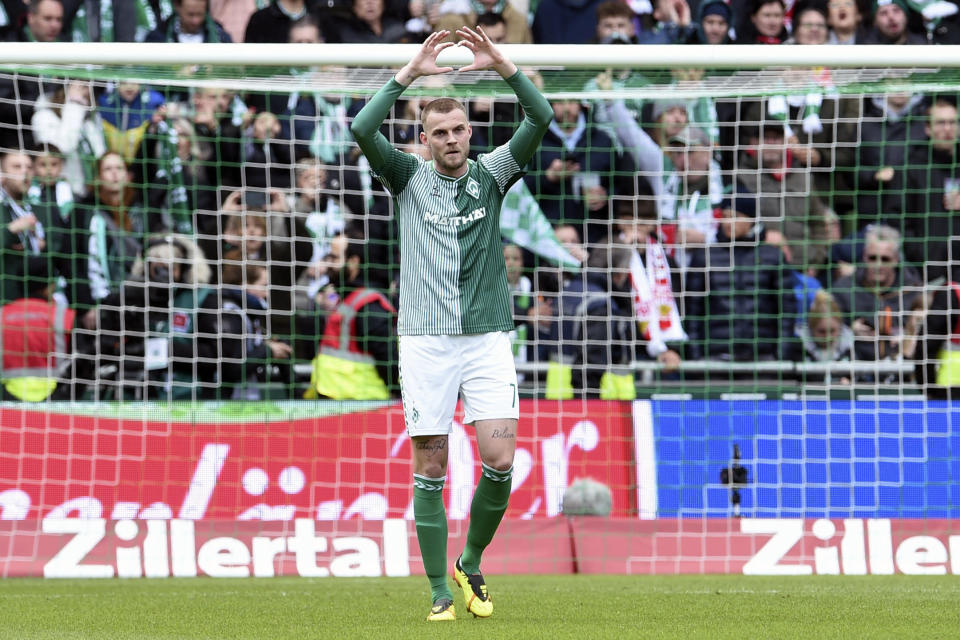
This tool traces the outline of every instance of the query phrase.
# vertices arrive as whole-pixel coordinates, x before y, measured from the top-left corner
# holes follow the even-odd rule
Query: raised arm
[[[524,112],[524,119],[509,141],[510,151],[519,166],[523,167],[533,156],[553,117],[553,112],[549,103],[527,77],[508,59],[495,46],[479,25],[475,31],[466,27],[456,31],[461,40],[458,44],[471,50],[475,56],[473,64],[460,68],[461,72],[474,70],[493,69],[505,80],[515,93]]]
[[[418,53],[389,81],[374,96],[359,112],[350,127],[351,132],[375,172],[380,173],[388,166],[394,155],[399,153],[378,130],[396,100],[409,85],[418,77],[425,75],[432,75],[452,71],[452,67],[437,67],[436,58],[441,51],[455,43],[441,41],[448,35],[450,31],[439,31],[428,36]]]

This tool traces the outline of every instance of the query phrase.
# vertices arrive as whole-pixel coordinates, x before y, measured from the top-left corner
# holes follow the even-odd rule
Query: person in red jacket
[[[74,325],[75,312],[67,307],[63,300],[55,300],[53,294],[54,285],[49,258],[33,255],[28,261],[26,282],[27,296],[13,301],[0,308],[0,379],[2,386],[0,393],[3,399],[37,402],[47,399],[56,388],[58,371],[69,355],[70,334]]]

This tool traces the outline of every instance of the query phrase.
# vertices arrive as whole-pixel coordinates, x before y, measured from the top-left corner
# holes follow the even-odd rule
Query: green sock
[[[433,603],[442,598],[453,599],[446,577],[446,555],[448,535],[448,528],[443,499],[444,478],[431,478],[414,473],[414,514],[418,541],[426,574],[430,583]]]
[[[466,545],[461,557],[461,566],[467,574],[479,573],[482,552],[490,543],[507,508],[511,489],[512,467],[505,471],[499,471],[482,463],[482,475],[472,500]]]

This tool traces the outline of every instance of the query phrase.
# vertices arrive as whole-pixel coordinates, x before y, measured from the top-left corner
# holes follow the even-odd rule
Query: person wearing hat
[[[70,336],[76,313],[67,307],[63,299],[54,299],[55,278],[50,257],[35,255],[26,260],[25,296],[0,308],[0,399],[39,402],[48,398],[56,387],[59,369],[69,355]]]
[[[680,126],[681,118],[672,119],[678,112],[685,116],[678,108],[666,109],[672,105],[666,101],[656,104],[655,114],[664,107],[660,120],[659,143],[632,118],[623,101],[616,101],[608,104],[608,111],[612,116],[617,135],[626,150],[630,152],[640,174],[645,175],[658,204],[658,214],[665,224],[677,224],[679,246],[688,243],[702,244],[713,241],[712,209],[719,201],[722,190],[719,165],[712,157],[713,149],[712,140],[703,128],[691,126]],[[681,254],[674,257],[679,264],[685,265],[688,257]]]
[[[733,23],[733,13],[731,7],[723,0],[706,0],[700,5],[699,18],[695,30],[687,41],[688,44],[730,44],[734,41],[730,36],[730,28]]]
[[[910,10],[906,0],[877,0],[873,20],[873,28],[867,40],[867,44],[892,44],[896,45],[911,44],[927,44],[926,38],[922,35],[910,30]]]
[[[723,189],[718,165],[713,158],[711,141],[705,129],[689,126],[669,138],[664,150],[678,174],[683,176],[674,205],[677,222],[677,242],[682,245],[712,243],[716,236],[717,226],[713,214],[714,207],[719,202]],[[684,260],[681,253],[678,259]]]
[[[780,249],[762,241],[763,226],[757,217],[759,197],[740,186],[733,196],[723,200],[716,243],[706,248],[694,250],[687,272],[685,328],[688,334],[687,359],[717,359],[737,361],[781,360],[796,360],[798,353],[794,331],[796,304],[788,266]]]

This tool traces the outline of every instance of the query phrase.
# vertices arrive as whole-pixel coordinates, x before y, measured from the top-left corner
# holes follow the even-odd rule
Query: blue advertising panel
[[[722,469],[733,467],[735,446],[748,481],[738,488],[740,513],[747,517],[832,518],[957,518],[960,513],[960,403],[906,401],[754,401],[681,400],[652,402],[657,478],[657,512],[660,517],[728,517],[734,514],[733,487],[722,482]]]

